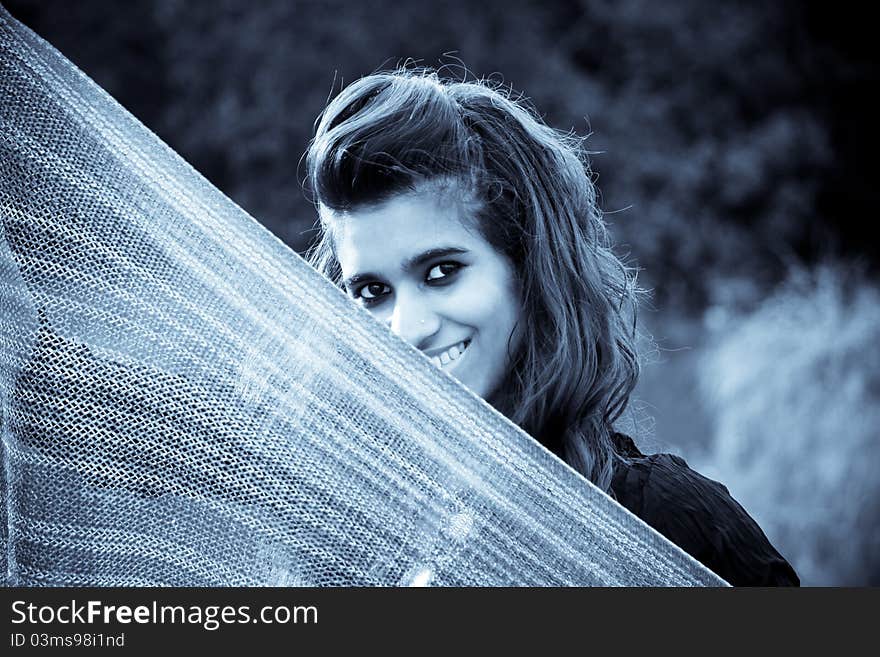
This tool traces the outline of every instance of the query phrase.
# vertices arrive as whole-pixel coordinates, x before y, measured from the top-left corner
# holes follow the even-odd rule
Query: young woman
[[[364,77],[343,90],[322,113],[307,155],[308,179],[319,213],[321,234],[311,253],[311,263],[402,337],[511,419],[624,506],[734,585],[799,584],[795,572],[771,545],[753,519],[731,498],[725,487],[692,471],[682,459],[668,454],[643,455],[629,438],[613,430],[637,381],[639,368],[635,345],[635,313],[639,291],[632,273],[612,252],[580,140],[551,129],[521,102],[484,83],[446,80],[429,70],[401,70]]]

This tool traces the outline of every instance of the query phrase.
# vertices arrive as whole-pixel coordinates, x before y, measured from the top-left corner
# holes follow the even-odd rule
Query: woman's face
[[[389,326],[393,332],[424,352],[439,367],[447,371],[476,394],[489,401],[510,367],[511,357],[508,351],[516,348],[515,340],[510,340],[522,311],[512,264],[481,236],[459,202],[448,192],[424,191],[403,194],[377,205],[338,214],[321,206],[322,219],[334,226],[337,255],[348,294]]]

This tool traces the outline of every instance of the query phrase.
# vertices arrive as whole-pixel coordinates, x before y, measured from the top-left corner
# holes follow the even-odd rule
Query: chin
[[[494,396],[496,395],[497,390],[497,386],[490,386],[484,382],[480,382],[474,385],[469,385],[465,382],[464,385],[475,394],[491,404]]]

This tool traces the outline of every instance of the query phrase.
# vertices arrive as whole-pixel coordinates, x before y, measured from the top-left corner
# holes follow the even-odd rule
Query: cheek
[[[477,281],[463,290],[456,304],[456,313],[458,321],[478,329],[482,335],[501,341],[506,341],[520,317],[520,303],[519,298],[512,286],[507,283],[507,279],[497,277]]]

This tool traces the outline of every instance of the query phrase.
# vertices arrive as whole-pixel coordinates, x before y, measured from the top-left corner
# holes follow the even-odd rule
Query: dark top
[[[733,586],[799,586],[799,578],[791,566],[773,547],[759,526],[730,495],[726,487],[693,471],[682,458],[671,454],[643,455],[630,438],[622,434],[614,434],[618,452],[629,459],[629,463],[619,463],[615,468],[611,489],[618,502]]]

